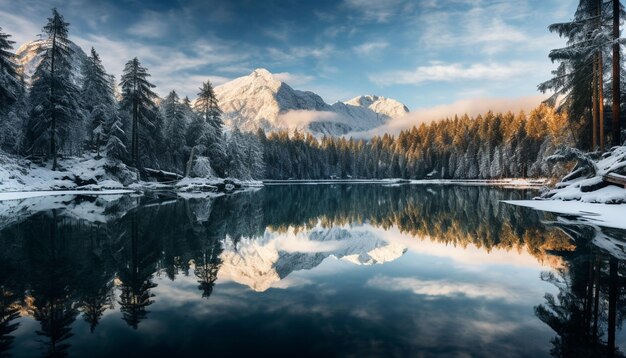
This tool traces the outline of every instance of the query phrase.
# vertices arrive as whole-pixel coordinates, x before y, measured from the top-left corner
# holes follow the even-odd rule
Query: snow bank
[[[536,210],[550,212],[563,215],[576,216],[582,222],[586,222],[593,225],[621,229],[626,229],[626,205],[614,205],[595,203],[589,203],[577,201],[571,201],[565,202],[558,200],[521,200],[517,201],[504,201],[505,203],[515,205],[531,208]]]
[[[60,170],[54,171],[48,166],[40,166],[26,160],[10,156],[0,152],[0,200],[14,200],[41,196],[78,194],[83,195],[126,194],[134,191],[153,190],[173,190],[187,192],[232,191],[236,189],[263,186],[261,181],[242,181],[230,178],[226,179],[212,177],[206,178],[185,178],[173,185],[154,182],[137,181],[137,176],[136,172],[122,163],[105,158],[96,159],[93,155],[86,155],[82,157],[65,158],[60,162],[61,166]]]
[[[606,176],[610,174],[621,177],[626,167],[626,146],[615,147],[598,160],[594,160],[588,155],[577,150],[569,150],[553,157],[570,160],[576,159],[579,163],[570,174],[557,183],[554,188],[535,200],[525,201],[507,201],[506,203],[564,215],[574,216],[578,218],[580,222],[612,228],[626,229],[626,188],[606,182]]]
[[[626,188],[616,185],[610,184],[605,181],[605,176],[609,174],[615,175],[619,177],[625,174],[626,164],[626,146],[614,147],[610,152],[606,153],[604,157],[596,161],[592,160],[586,155],[582,153],[574,153],[580,162],[584,162],[584,166],[578,165],[571,174],[567,176],[560,182],[555,185],[555,188],[542,195],[542,199],[546,199],[566,201],[579,201],[587,203],[600,203],[613,204],[626,203]]]
[[[15,158],[0,152],[0,192],[37,191],[69,190],[82,189],[90,190],[113,189],[120,189],[131,182],[135,174],[123,164],[114,162],[105,158],[98,159],[89,155],[83,157],[67,158],[63,159],[60,170],[54,171],[47,166],[39,166],[27,160]]]
[[[520,179],[512,178],[505,178],[507,179],[484,180],[477,179],[475,180],[440,179],[415,180],[411,180],[409,184],[420,185],[430,185],[434,184],[439,185],[453,185],[476,186],[495,186],[509,188],[540,188],[545,186],[547,182],[547,179],[530,179],[518,178]]]
[[[244,181],[232,178],[227,178],[225,179],[212,177],[206,178],[188,178],[187,176],[174,185],[177,191],[188,192],[209,192],[224,191],[228,192],[247,187],[256,187],[263,186],[263,182],[250,180],[248,181]]]
[[[0,192],[0,201],[13,200],[18,200],[38,197],[51,196],[76,195],[98,196],[103,195],[115,195],[130,194],[135,192],[132,190],[59,190],[55,191],[32,191],[10,192]]]

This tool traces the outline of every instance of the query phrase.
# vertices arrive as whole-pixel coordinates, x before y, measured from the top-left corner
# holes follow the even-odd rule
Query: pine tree
[[[165,130],[169,152],[172,158],[172,163],[175,169],[181,170],[184,166],[185,158],[184,151],[186,144],[186,133],[187,127],[185,115],[182,104],[180,103],[178,95],[175,91],[171,91],[163,102],[163,109],[165,120]]]
[[[198,94],[198,98],[195,103],[194,108],[201,117],[209,125],[205,134],[207,153],[211,161],[213,169],[221,176],[225,174],[227,164],[226,155],[226,150],[223,137],[223,122],[221,118],[222,111],[220,110],[217,98],[209,80],[202,85]]]
[[[606,7],[607,3],[601,0],[580,0],[573,20],[568,22],[552,24],[549,28],[551,32],[555,32],[567,39],[567,47],[552,50],[549,56],[553,62],[559,62],[559,66],[553,73],[553,78],[539,85],[539,90],[543,92],[554,91],[547,103],[556,104],[559,97],[563,97],[559,109],[568,111],[571,120],[578,126],[578,146],[592,146],[598,142],[598,122],[603,122],[599,117],[603,112],[603,78],[604,68],[608,65],[604,61],[609,58],[606,54],[614,42],[610,31],[613,18],[612,13],[616,10]],[[586,136],[581,138],[585,133],[592,133],[592,141],[588,141]],[[623,9],[618,6],[617,16],[623,16]],[[592,116],[593,120],[589,122],[588,117]]]
[[[117,117],[117,113],[112,77],[106,73],[99,56],[97,52],[92,47],[90,55],[82,66],[83,84],[81,91],[81,95],[88,118],[88,133],[90,138],[89,142],[91,147],[94,148],[99,156],[101,144],[108,142],[106,137],[111,121],[115,122],[116,120],[110,118]]]
[[[105,149],[108,157],[115,160],[123,161],[128,157],[128,153],[126,144],[128,140],[126,133],[124,129],[125,127],[121,117],[118,111],[115,111],[113,115],[107,118],[106,129],[106,142]],[[113,79],[111,79],[113,86],[114,84]]]
[[[43,30],[48,36],[47,47],[42,60],[33,75],[33,83],[30,94],[32,110],[28,127],[28,137],[32,152],[44,153],[53,157],[52,169],[57,170],[57,159],[59,147],[63,147],[70,139],[70,132],[76,133],[76,127],[82,125],[82,117],[80,92],[76,85],[71,81],[71,61],[73,53],[68,36],[68,29],[69,25],[57,11],[53,8],[52,16]]]
[[[9,40],[10,35],[3,33],[0,26],[0,114],[6,110],[10,104],[16,101],[19,95],[21,84],[17,72],[17,65],[12,61],[13,56],[12,52],[14,41]]]
[[[122,88],[122,108],[131,113],[131,160],[134,166],[141,171],[140,154],[140,140],[149,140],[149,138],[140,138],[140,129],[146,127],[155,127],[156,123],[155,112],[156,107],[154,101],[158,97],[152,90],[155,86],[146,79],[150,76],[145,67],[141,66],[139,61],[136,57],[127,62],[124,69],[120,84]]]

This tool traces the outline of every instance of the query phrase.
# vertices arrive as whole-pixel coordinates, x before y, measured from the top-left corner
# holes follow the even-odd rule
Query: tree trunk
[[[137,141],[138,137],[138,112],[137,107],[138,107],[136,97],[133,100],[133,108],[132,129],[133,133],[132,134],[132,142],[131,147],[133,164],[137,169],[139,168],[138,151],[138,145]]]
[[[604,117],[604,104],[603,81],[603,58],[602,53],[598,53],[598,84],[599,82],[598,91],[598,103],[599,109],[598,113],[599,127],[599,143],[601,152],[604,152],[606,148],[605,143]]]
[[[186,168],[185,177],[189,177],[190,173],[192,169],[193,158],[194,156],[195,147],[192,147],[189,158]]]
[[[598,116],[599,112],[598,87],[598,58],[596,54],[593,60],[592,83],[592,146],[591,150],[595,152],[598,148]]]
[[[620,0],[613,0],[613,37],[614,41],[613,48],[612,70],[613,84],[612,125],[612,145],[617,146],[621,145],[620,111],[620,101],[621,97],[620,88],[620,45],[618,41],[620,32],[619,18],[620,14]]]
[[[132,135],[132,142],[131,147],[132,155],[132,160],[134,165],[137,170],[140,170],[139,166],[138,143],[138,119],[139,115],[138,110],[138,90],[136,69],[135,67],[134,71],[135,71],[133,79],[133,102]]]
[[[57,169],[57,155],[56,132],[56,117],[55,94],[54,88],[55,86],[55,63],[56,41],[56,28],[53,35],[51,52],[52,52],[51,60],[50,87],[50,95],[51,117],[51,129],[50,127],[51,135],[50,149],[53,159],[52,171]]]

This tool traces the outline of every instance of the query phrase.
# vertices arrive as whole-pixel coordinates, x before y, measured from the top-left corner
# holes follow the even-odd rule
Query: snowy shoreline
[[[424,179],[420,180],[398,179],[331,179],[309,180],[263,180],[263,185],[301,185],[334,184],[370,184],[399,185],[405,184],[412,185],[449,185],[472,186],[492,186],[508,188],[533,188],[538,189],[544,187],[547,183],[547,179],[535,179],[513,178],[490,180],[472,179]]]
[[[0,192],[0,201],[17,200],[32,198],[49,196],[78,195],[92,196],[109,195],[122,195],[135,193],[135,190],[44,190],[40,191],[24,191],[4,192]]]
[[[535,210],[549,212],[562,215],[578,217],[581,221],[600,226],[626,230],[626,204],[612,204],[590,203],[578,201],[544,200],[515,200],[511,201],[503,201],[503,203],[530,208]]]

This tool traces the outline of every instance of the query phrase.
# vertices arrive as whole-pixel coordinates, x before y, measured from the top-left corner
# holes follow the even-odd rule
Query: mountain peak
[[[274,78],[273,74],[266,69],[264,68],[256,68],[251,74],[251,76],[258,77],[268,78],[274,79]]]
[[[352,106],[367,108],[377,113],[393,118],[397,118],[402,117],[409,113],[409,109],[399,101],[382,96],[374,95],[362,95],[342,103]]]
[[[48,39],[42,38],[43,39],[38,39],[22,44],[17,50],[15,54],[15,61],[18,65],[26,83],[29,85],[31,84],[31,79],[36,69],[43,59],[45,52],[50,48],[51,43]],[[70,41],[70,47],[72,51],[72,57],[71,61],[72,71],[72,78],[75,83],[80,83],[82,80],[81,70],[82,64],[87,57],[83,50],[77,45]]]
[[[257,68],[249,74],[216,87],[215,91],[224,115],[224,121],[227,127],[236,127],[245,131],[255,131],[260,128],[266,131],[299,129],[316,134],[341,135],[354,131],[368,130],[379,126],[389,119],[405,116],[408,110],[404,105],[397,101],[374,95],[361,96],[344,103],[340,102],[330,106],[318,95],[312,92],[296,90],[264,68]]]

